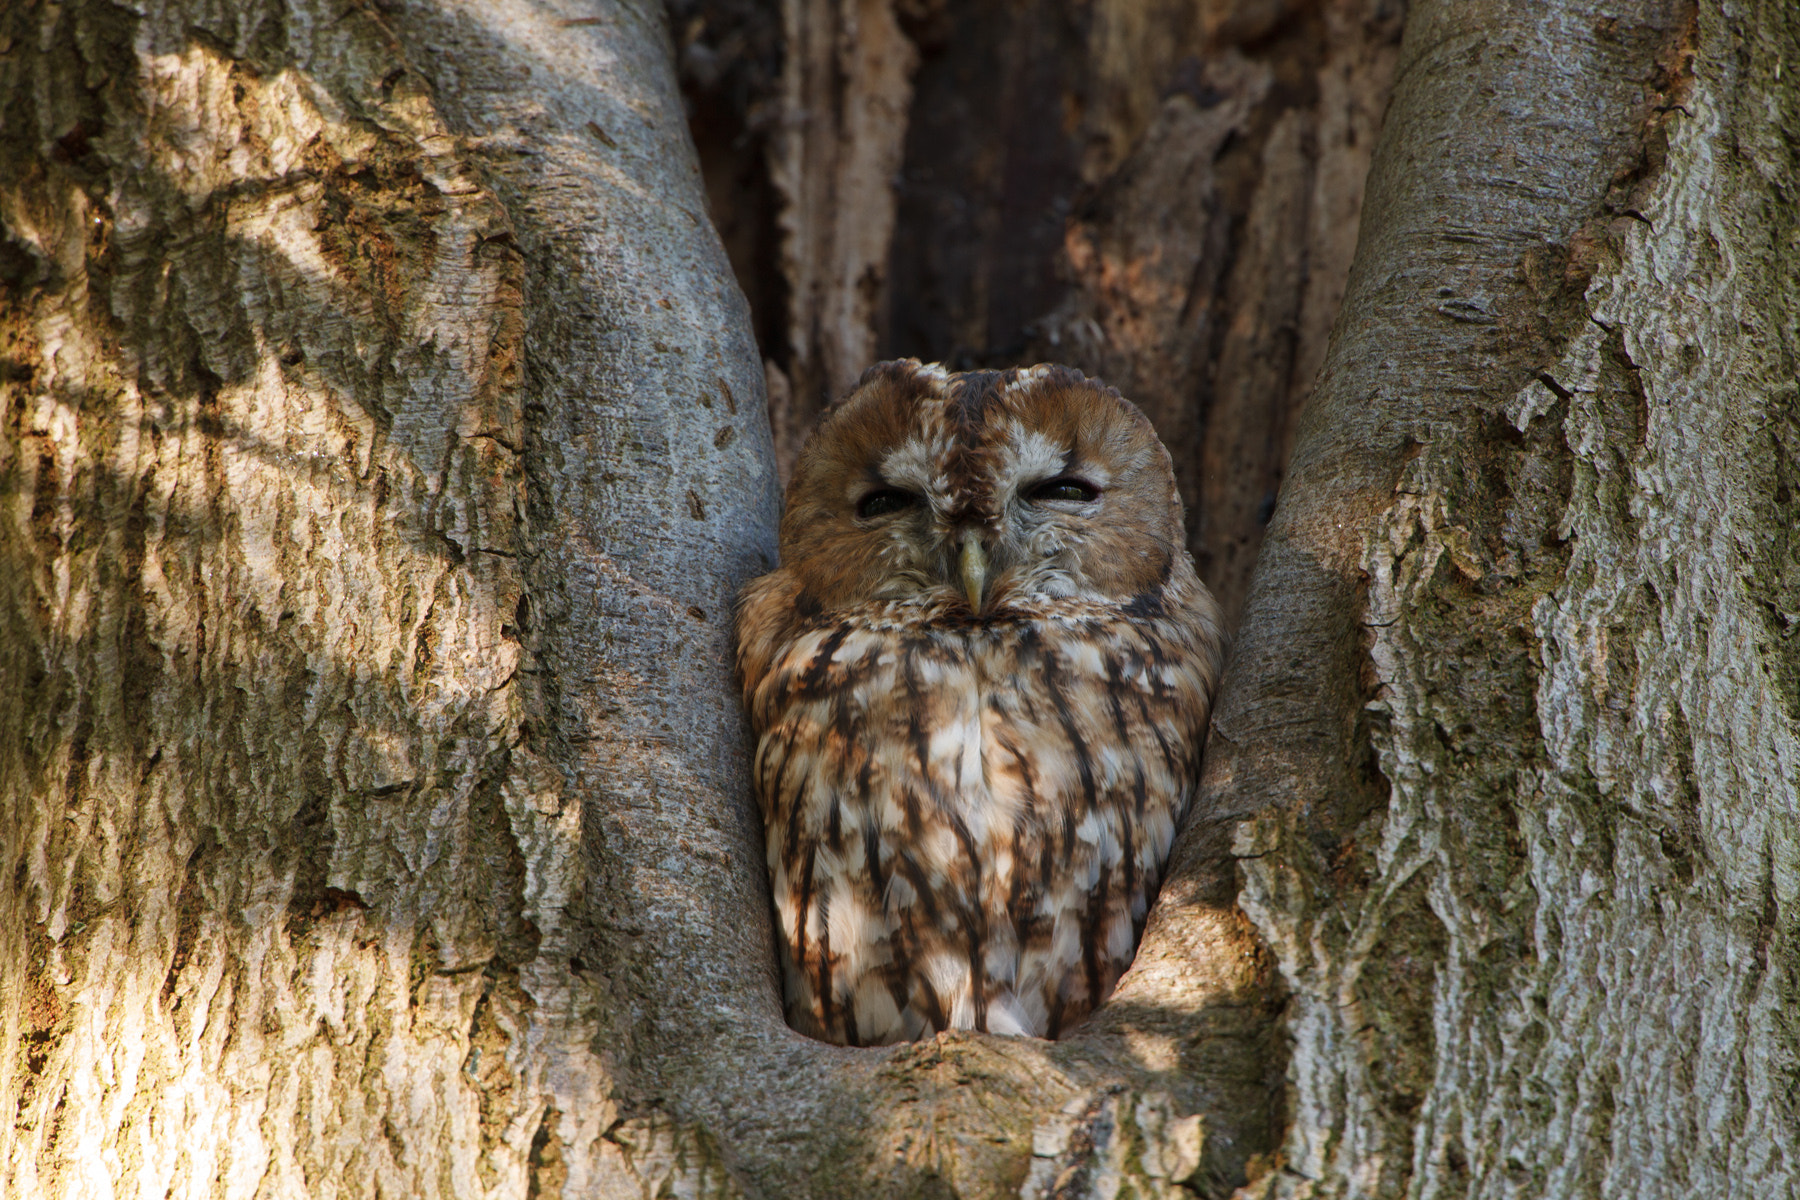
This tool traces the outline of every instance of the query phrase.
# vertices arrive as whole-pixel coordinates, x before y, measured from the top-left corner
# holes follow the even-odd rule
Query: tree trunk
[[[651,1105],[668,1022],[657,999],[679,993],[682,1044],[697,1045],[694,1011],[726,1002],[776,1034],[762,883],[743,778],[741,722],[729,686],[729,613],[736,586],[770,563],[775,501],[759,368],[742,304],[705,214],[658,5],[502,10],[482,3],[351,8],[238,3],[9,5],[0,16],[0,213],[4,218],[5,692],[0,828],[5,830],[0,1106],[16,1114],[3,1156],[5,1195],[489,1196],[626,1194],[624,1181],[663,1171]],[[653,967],[657,947],[687,939],[679,962]],[[716,1153],[686,1171],[719,1179]]]
[[[1799,93],[1781,77],[1800,53],[1800,11],[1783,4],[1657,3],[1598,8],[1587,4],[1421,3],[1412,10],[1345,308],[1266,543],[1209,753],[1210,801],[1265,813],[1239,831],[1244,907],[1278,959],[1290,1000],[1289,1124],[1276,1163],[1251,1196],[1795,1196],[1800,1190],[1796,1112],[1800,985],[1800,636],[1800,397],[1796,397]]]
[[[1267,1195],[1793,1195],[1794,1136],[1800,573],[1794,194],[1800,21],[1784,6],[1416,4],[1342,317],[1263,551],[1210,745],[1205,792],[1127,980],[1087,1027],[1059,1043],[964,1034],[878,1051],[812,1044],[782,1024],[727,633],[732,594],[773,556],[774,462],[753,327],[705,211],[660,8],[412,3],[370,7],[69,3],[0,12],[1,674],[20,703],[0,708],[0,1103],[17,1115],[0,1149],[6,1195],[450,1196]],[[1204,85],[1133,117],[1229,155],[1206,113],[1267,131],[1256,161],[1281,162],[1300,118],[1256,120],[1255,54],[1219,55]],[[1134,262],[1127,175],[1069,239]],[[1134,371],[1192,335],[1162,301],[1144,341],[1094,343]],[[1275,262],[1301,225],[1274,201],[1237,263]],[[1292,272],[1250,326],[1335,306]],[[1096,272],[1071,276],[1063,313],[1118,327]],[[1242,302],[1267,268],[1231,265],[1196,294]],[[1263,379],[1254,329],[1238,344],[1241,380]],[[1291,403],[1302,351],[1265,386]]]

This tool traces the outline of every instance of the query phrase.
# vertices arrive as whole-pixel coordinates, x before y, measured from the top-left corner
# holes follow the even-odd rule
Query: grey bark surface
[[[1793,1196],[1800,1187],[1796,1110],[1800,766],[1795,626],[1796,302],[1794,191],[1800,119],[1791,73],[1800,27],[1791,5],[1420,4],[1412,10],[1344,312],[1265,549],[1211,750],[1212,789],[1220,805],[1292,797],[1240,831],[1245,906],[1275,954],[1290,992],[1290,1123],[1274,1169],[1249,1189],[1254,1196]]]
[[[774,470],[757,347],[703,202],[659,8],[634,4],[116,5],[78,2],[0,11],[0,677],[0,908],[0,1192],[23,1196],[1093,1196],[1794,1195],[1800,680],[1800,398],[1795,392],[1796,96],[1800,23],[1785,6],[1419,4],[1411,14],[1346,302],[1261,560],[1209,750],[1205,793],[1126,982],[1084,1031],[1059,1043],[960,1035],[878,1052],[812,1044],[782,1025],[727,637],[731,595],[773,556]]]
[[[6,867],[0,1103],[11,1113],[0,1191],[20,1196],[620,1194],[672,1172],[708,1185],[725,1177],[654,1113],[621,1113],[618,1097],[657,1018],[630,991],[644,928],[727,949],[687,958],[661,991],[721,995],[720,960],[742,971],[737,991],[772,1014],[764,942],[725,632],[735,586],[769,561],[774,501],[760,383],[739,297],[705,218],[657,6],[334,8],[236,4],[8,6],[4,20],[6,512],[4,808]],[[618,850],[642,825],[655,837],[636,860]],[[716,886],[712,909],[695,914],[693,893]]]

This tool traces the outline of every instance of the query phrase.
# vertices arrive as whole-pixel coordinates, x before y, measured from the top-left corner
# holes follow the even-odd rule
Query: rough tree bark
[[[1790,77],[1800,46],[1800,11],[1785,3],[1657,3],[1420,4],[1412,11],[1344,312],[1259,564],[1230,688],[1210,741],[1209,801],[1266,810],[1239,832],[1244,905],[1275,954],[1290,992],[1290,1122],[1274,1170],[1249,1191],[1255,1196],[1793,1196],[1800,1192],[1800,1026],[1800,689],[1800,522],[1800,335],[1799,96]]]
[[[17,1196],[620,1194],[621,1180],[656,1171],[650,1121],[620,1108],[655,1019],[630,997],[642,931],[720,948],[747,1011],[773,1011],[741,776],[740,726],[724,681],[733,588],[767,561],[774,507],[757,364],[739,298],[706,221],[657,5],[297,7],[249,3],[9,5],[0,15],[5,394],[4,814],[0,1105],[11,1114],[0,1191]],[[720,919],[698,933],[665,910],[711,885]],[[722,970],[709,965],[643,993],[699,987]],[[641,820],[669,836],[621,854]]]
[[[630,4],[141,5],[70,2],[0,12],[1,673],[19,703],[0,707],[0,1103],[17,1114],[0,1150],[8,1196],[1181,1195],[1793,1195],[1800,678],[1794,193],[1800,20],[1784,6],[1416,4],[1344,313],[1264,550],[1209,754],[1206,793],[1130,976],[1088,1028],[1059,1044],[965,1035],[879,1052],[810,1044],[781,1025],[726,634],[731,593],[771,555],[774,471],[752,326],[708,223],[659,8]]]

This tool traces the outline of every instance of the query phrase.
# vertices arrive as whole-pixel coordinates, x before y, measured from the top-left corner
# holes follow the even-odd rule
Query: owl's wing
[[[761,735],[776,715],[767,710],[767,701],[759,709],[758,692],[784,649],[792,644],[805,618],[800,610],[801,584],[787,569],[779,569],[750,582],[739,596],[736,619],[736,670],[754,730]]]

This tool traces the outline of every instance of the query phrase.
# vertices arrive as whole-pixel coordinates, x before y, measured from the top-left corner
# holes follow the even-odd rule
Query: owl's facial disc
[[[977,528],[963,530],[957,562],[957,581],[972,613],[983,615],[991,594],[988,585],[990,578],[1017,591],[1023,568],[1033,566],[1029,548],[1017,534],[1028,521],[1010,513],[1015,504],[1004,505],[996,533]],[[1065,474],[1031,484],[1020,490],[1018,499],[1028,505],[1094,515],[1101,490],[1079,476]],[[1037,567],[1058,554],[1060,546],[1047,546],[1039,553]]]
[[[1064,367],[952,376],[943,369],[904,361],[873,367],[857,390],[832,410],[801,454],[782,525],[782,555],[800,577],[805,605],[831,609],[871,602],[943,600],[985,617],[1000,617],[1022,605],[1078,598],[1122,603],[1161,585],[1184,538],[1169,458],[1143,415],[1113,392]]]

